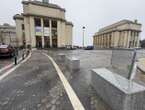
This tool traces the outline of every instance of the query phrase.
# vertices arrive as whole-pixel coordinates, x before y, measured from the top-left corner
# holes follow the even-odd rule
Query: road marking
[[[28,57],[17,65],[3,74],[3,75],[0,76],[0,82],[2,80],[12,72],[16,70],[18,68],[24,63],[31,57],[31,52]]]
[[[6,66],[1,69],[0,70],[0,74],[3,70],[4,71],[10,68],[15,64],[13,63],[10,64]]]
[[[14,63],[12,63],[6,66],[1,69],[0,68],[0,73],[10,68],[16,64]],[[18,64],[22,59],[22,57],[18,59]]]
[[[75,110],[85,110],[82,104],[76,94],[67,80],[62,72],[59,67],[55,62],[52,57],[48,56],[47,54],[43,53],[43,54],[49,58],[54,66],[63,84],[69,98],[71,102],[74,109]]]

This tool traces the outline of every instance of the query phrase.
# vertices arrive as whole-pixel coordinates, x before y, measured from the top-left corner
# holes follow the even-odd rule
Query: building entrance
[[[53,48],[57,48],[57,37],[53,37],[52,40],[52,46]]]
[[[41,36],[36,36],[36,48],[42,48],[42,40]]]
[[[44,36],[44,47],[46,48],[50,48],[50,37],[48,36]]]

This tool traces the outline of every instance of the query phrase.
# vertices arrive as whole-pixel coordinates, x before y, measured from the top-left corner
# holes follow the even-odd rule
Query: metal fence
[[[116,49],[112,50],[112,55],[111,62],[113,69],[114,69],[118,70],[121,74],[123,76],[127,78],[129,78],[133,71],[133,67],[135,63],[136,62],[141,58],[145,58],[145,50],[143,49],[136,49],[138,50],[134,49]]]

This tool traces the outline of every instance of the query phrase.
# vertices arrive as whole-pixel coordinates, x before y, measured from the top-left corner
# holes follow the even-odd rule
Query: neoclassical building
[[[34,0],[30,0],[28,1],[24,1],[22,2],[23,6],[23,13],[21,14],[16,14],[14,17],[14,18],[16,25],[16,34],[19,46],[27,45],[31,45],[33,47],[63,47],[66,45],[72,45],[72,34],[73,24],[65,19],[65,9],[55,4],[49,3],[48,0],[38,1]]]
[[[2,24],[4,25],[0,25],[0,44],[4,44],[11,45],[15,47],[17,46],[16,30],[16,27],[6,23]]]
[[[123,20],[121,21],[116,23],[109,26],[103,28],[98,31],[93,37],[93,42],[95,47],[102,48],[132,48],[139,47],[140,45],[140,34],[142,25],[135,20],[134,22],[129,20]]]

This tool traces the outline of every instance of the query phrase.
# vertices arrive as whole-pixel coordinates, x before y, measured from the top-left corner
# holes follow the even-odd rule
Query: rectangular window
[[[26,29],[25,28],[23,23],[22,26],[22,30]]]
[[[57,21],[52,20],[52,28],[57,28]]]
[[[35,26],[41,27],[41,19],[40,18],[36,18],[34,19],[35,23]]]
[[[49,27],[49,19],[44,19],[44,27]]]

